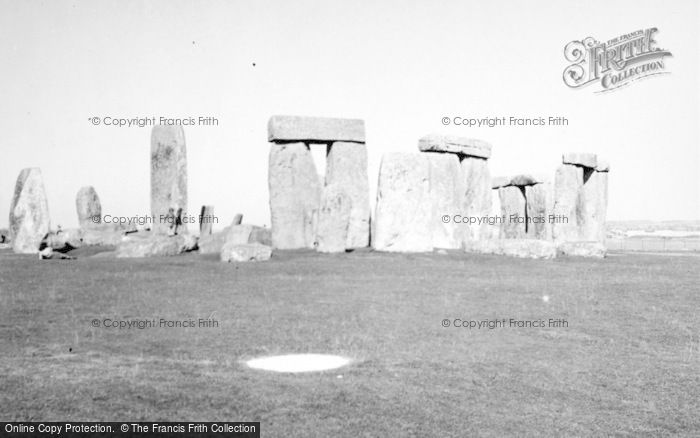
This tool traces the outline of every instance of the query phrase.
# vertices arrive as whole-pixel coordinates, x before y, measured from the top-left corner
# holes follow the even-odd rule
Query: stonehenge
[[[93,228],[96,224],[101,223],[102,209],[99,197],[93,186],[83,186],[76,195],[76,208],[78,217],[79,225],[82,229],[89,228]]]
[[[503,239],[524,239],[551,240],[551,218],[553,203],[552,187],[546,178],[537,175],[527,174],[520,174],[512,177],[496,177],[492,182],[492,186],[498,194],[503,220],[500,226],[499,237]]]
[[[25,168],[20,173],[17,179],[9,213],[9,231],[12,248],[15,253],[30,254],[38,253],[43,239],[50,231],[50,222],[47,199],[40,168]]]
[[[347,231],[337,226],[333,236],[328,235],[328,227],[323,230],[321,250],[328,241],[339,239],[338,233],[346,233],[344,249],[354,249],[368,246],[370,210],[369,203],[369,188],[367,172],[367,151],[365,141],[364,121],[356,119],[345,119],[295,116],[272,116],[268,123],[268,138],[270,146],[268,182],[269,186],[272,236],[272,247],[278,249],[294,249],[319,247],[318,222],[324,188],[332,185],[343,191],[348,198],[350,210]],[[309,148],[318,146],[326,148],[326,171],[325,178],[320,179]]]
[[[179,221],[187,215],[187,170],[186,149],[184,132],[181,126],[157,125],[152,128],[151,143],[151,213],[154,218],[152,230],[160,234],[175,234],[186,231],[186,227],[180,227]]]

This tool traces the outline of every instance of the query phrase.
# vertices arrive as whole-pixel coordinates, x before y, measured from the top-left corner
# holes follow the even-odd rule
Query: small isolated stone
[[[597,168],[597,155],[592,153],[567,153],[562,155],[562,160],[563,164],[569,164],[581,166],[591,168]]]
[[[580,242],[562,242],[557,245],[557,252],[559,255],[572,256],[604,258],[607,252],[606,248],[601,242],[597,242],[578,241]]]
[[[270,259],[272,252],[271,247],[257,243],[245,244],[231,244],[225,243],[221,251],[221,262],[237,262],[260,261],[265,261]]]
[[[299,141],[304,142],[331,142],[340,141],[365,143],[365,130],[364,121],[360,119],[333,118],[278,115],[270,118],[268,124],[268,141],[275,142]]]
[[[436,134],[431,134],[420,138],[418,146],[420,151],[428,152],[430,151],[434,152],[453,153],[461,155],[490,159],[492,146],[488,143],[481,140],[469,138],[452,136],[447,136]]]

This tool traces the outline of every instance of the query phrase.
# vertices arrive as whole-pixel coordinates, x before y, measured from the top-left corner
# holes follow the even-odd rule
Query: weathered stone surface
[[[599,172],[609,172],[610,168],[610,166],[609,162],[598,159],[598,163],[597,166],[595,170]]]
[[[526,235],[530,238],[544,240],[552,240],[552,223],[549,216],[553,214],[554,200],[553,188],[551,183],[543,183],[541,184],[529,185],[524,187],[525,191],[526,207],[528,222],[526,225]]]
[[[556,247],[553,242],[530,239],[499,239],[497,240],[488,240],[468,242],[465,248],[466,252],[471,252],[485,254],[492,254],[503,255],[522,258],[549,259],[556,257]]]
[[[265,261],[270,259],[272,252],[271,247],[259,243],[241,244],[237,244],[226,243],[221,251],[221,262],[237,262],[260,261]]]
[[[375,217],[373,222],[372,247],[378,251],[401,252],[428,252],[433,250],[432,241],[433,221],[441,219],[432,217],[432,202],[430,198],[430,167],[427,157],[423,154],[399,153],[388,153],[383,156],[380,166]]]
[[[191,250],[196,247],[197,241],[195,236],[187,234],[171,236],[148,232],[146,233],[136,233],[132,235],[125,236],[117,246],[116,251],[116,257],[121,258],[147,257],[160,256],[173,256]]]
[[[486,240],[491,239],[496,239],[500,238],[500,232],[502,225],[503,220],[503,216],[500,198],[499,189],[491,189],[491,207],[489,215],[492,221],[492,224],[488,226],[488,232],[485,238]]]
[[[431,134],[420,138],[418,146],[420,151],[429,152],[433,152],[452,153],[461,155],[488,159],[491,155],[491,145],[484,141],[470,138],[451,136],[447,136],[436,134]]]
[[[243,215],[239,213],[235,215],[232,224],[235,225],[239,225],[242,223]]]
[[[103,227],[105,228],[91,229],[84,229],[81,236],[83,246],[92,246],[96,245],[103,246],[111,246],[120,244],[124,235],[124,231]]]
[[[21,171],[17,179],[10,209],[9,220],[10,239],[15,253],[38,253],[42,241],[49,231],[50,223],[47,200],[40,168],[26,168]]]
[[[583,181],[583,168],[565,163],[558,168],[555,175],[554,192],[554,214],[561,216],[564,220],[553,224],[553,237],[555,241],[573,241],[580,240],[579,219],[579,214]]]
[[[62,230],[59,232],[48,234],[46,241],[47,246],[55,250],[65,250],[73,248],[80,248],[83,244],[83,229],[79,228]]]
[[[10,233],[8,229],[0,229],[0,243],[7,244],[11,243],[10,242]]]
[[[225,243],[229,243],[235,245],[245,244],[249,243],[250,236],[253,230],[253,226],[246,224],[241,224],[239,225],[233,225],[229,226],[226,230]]]
[[[349,227],[351,217],[352,199],[348,196],[343,187],[332,184],[324,187],[318,217],[316,243],[316,248],[317,252],[331,253],[344,252],[347,247]]]
[[[315,237],[315,222],[321,194],[321,184],[311,154],[307,145],[303,143],[273,144],[271,146],[269,161],[269,185],[272,239],[273,248],[282,249],[313,248]]]
[[[95,227],[101,223],[102,211],[100,200],[93,186],[83,186],[78,192],[76,198],[76,208],[80,227],[86,228]],[[99,217],[99,220],[94,219]]]
[[[222,231],[216,232],[212,234],[208,235],[201,236],[198,242],[198,249],[201,254],[219,254],[226,240],[228,232],[228,227]]]
[[[200,254],[219,254],[227,239],[233,244],[259,243],[264,245],[271,246],[271,236],[270,229],[252,225],[247,225],[236,224],[234,218],[234,223],[220,232],[216,232],[210,235],[202,236],[198,241],[198,246]]]
[[[562,155],[562,160],[563,164],[568,164],[582,166],[590,168],[597,168],[597,155],[590,153],[567,153]]]
[[[557,255],[604,258],[607,252],[605,246],[599,242],[594,242],[580,241],[578,242],[561,242],[557,244]]]
[[[258,226],[253,226],[253,229],[249,238],[249,243],[259,243],[267,246],[271,246],[271,229]]]
[[[212,232],[212,227],[215,219],[214,214],[214,207],[210,205],[204,205],[201,209],[199,218],[200,230],[200,236],[210,235]]]
[[[151,139],[151,213],[155,218],[152,230],[157,233],[166,234],[186,232],[186,225],[177,225],[178,217],[183,218],[187,216],[187,168],[186,149],[184,132],[181,126],[174,126],[158,125],[153,127]]]
[[[268,124],[268,140],[278,142],[332,142],[339,141],[365,143],[365,130],[364,121],[360,119],[328,118],[322,117],[287,116],[278,115],[270,118]]]
[[[579,221],[580,239],[584,241],[597,241],[601,242],[605,241],[606,233],[605,227],[606,221],[608,191],[607,187],[608,183],[608,172],[589,171],[584,173],[584,177],[585,181],[581,193],[579,209]]]
[[[433,248],[454,249],[461,248],[465,232],[468,232],[468,225],[455,222],[455,216],[461,216],[463,212],[462,208],[465,189],[459,159],[456,155],[433,152],[425,152],[426,156],[430,165],[430,173],[429,177],[430,185],[429,194],[432,204],[431,222],[432,226],[432,244]],[[447,216],[450,220],[445,223],[442,216]]]
[[[336,142],[328,147],[325,181],[326,186],[334,185],[342,189],[350,199],[351,203],[350,219],[347,235],[346,248],[361,248],[369,245],[370,219],[369,187],[367,169],[367,150],[366,145],[346,142]]]
[[[480,158],[467,157],[461,160],[461,167],[462,177],[464,182],[463,215],[480,218],[488,216],[491,210],[491,186],[492,180],[488,165],[488,161]],[[489,231],[489,226],[485,220],[480,224],[465,227],[464,240],[481,240],[487,238]]]
[[[501,228],[500,239],[522,239],[526,237],[526,227],[525,223],[526,217],[526,200],[523,191],[520,187],[512,186],[498,188],[500,199],[502,214],[504,218]]]
[[[530,174],[521,174],[511,177],[510,181],[510,185],[517,186],[528,186],[546,182],[544,177]]]

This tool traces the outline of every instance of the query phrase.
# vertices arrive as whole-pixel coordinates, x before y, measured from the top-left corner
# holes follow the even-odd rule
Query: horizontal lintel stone
[[[348,142],[365,143],[365,128],[364,121],[360,119],[352,119],[298,116],[277,115],[270,118],[268,124],[268,140],[272,142],[319,142],[324,143],[341,141]]]
[[[597,166],[597,155],[592,153],[565,153],[562,157],[563,164],[569,164],[581,166],[595,169]]]
[[[481,140],[469,138],[452,136],[446,136],[435,134],[430,134],[419,139],[419,150],[426,152],[436,152],[451,153],[487,159],[490,158],[492,146],[488,143]]]

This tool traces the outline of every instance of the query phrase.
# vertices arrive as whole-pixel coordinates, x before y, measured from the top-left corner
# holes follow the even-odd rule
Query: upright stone
[[[433,221],[440,218],[432,218],[432,202],[430,198],[430,165],[425,155],[406,153],[388,153],[383,156],[380,166],[375,217],[373,222],[372,247],[378,251],[401,252],[423,252],[432,251],[432,237]]]
[[[488,234],[486,237],[487,240],[492,239],[498,239],[500,236],[500,232],[504,218],[501,206],[500,196],[498,188],[496,188],[491,190],[491,202],[490,217],[492,220],[492,224],[488,228]]]
[[[324,187],[319,211],[316,238],[316,250],[319,252],[329,253],[344,252],[347,247],[349,227],[351,222],[352,200],[340,186],[331,184]]]
[[[182,126],[174,126],[158,125],[153,127],[151,139],[151,212],[154,217],[153,231],[160,234],[172,234],[173,228],[177,226],[178,218],[184,218],[187,214],[187,168],[185,138]],[[179,231],[185,231],[184,227]]]
[[[321,184],[308,146],[304,143],[289,143],[271,144],[268,175],[272,233],[271,237],[273,248],[284,249],[313,248],[315,237],[315,222],[321,194]]]
[[[554,190],[554,213],[558,220],[553,225],[552,231],[554,240],[558,242],[563,241],[580,241],[579,216],[581,197],[581,193],[583,185],[583,168],[575,165],[563,164],[557,170],[555,175]]]
[[[484,218],[489,215],[491,210],[492,188],[492,182],[487,159],[466,156],[461,161],[462,176],[464,183],[464,192],[463,205],[464,215],[479,218]],[[470,241],[488,239],[490,233],[489,226],[486,221],[482,221],[481,225],[468,226],[468,235],[465,235],[466,239]]]
[[[607,188],[608,172],[588,171],[587,179],[585,180],[581,194],[581,205],[580,222],[579,226],[581,235],[581,240],[586,241],[590,241],[605,242],[605,229],[607,205]]]
[[[429,181],[430,181],[429,195],[432,202],[432,211],[430,220],[432,227],[432,244],[433,248],[454,249],[462,248],[463,233],[468,230],[466,224],[458,223],[454,220],[455,216],[462,215],[462,199],[464,192],[464,182],[462,177],[459,159],[457,155],[434,152],[427,152],[423,155],[428,159],[430,167]],[[448,221],[443,220],[444,216],[449,217]]]
[[[499,193],[502,212],[504,220],[501,226],[500,239],[522,239],[526,237],[526,228],[525,224],[526,214],[526,200],[522,188],[515,186],[506,186],[498,189]]]
[[[42,240],[49,233],[50,223],[47,199],[40,169],[36,168],[25,168],[20,173],[17,179],[9,214],[10,238],[14,252],[30,254],[39,252]]]
[[[76,208],[80,227],[84,229],[87,228],[92,228],[101,223],[102,212],[100,200],[93,186],[84,186],[78,192],[76,198]]]
[[[367,148],[365,144],[338,141],[331,144],[328,149],[325,182],[326,186],[336,186],[343,191],[350,199],[351,208],[345,248],[360,248],[369,246],[370,216],[369,187],[367,169]]]
[[[539,184],[529,185],[525,186],[526,207],[528,222],[526,228],[526,237],[541,240],[552,240],[552,224],[550,221],[550,216],[553,211],[553,191],[551,183],[541,183]]]
[[[212,229],[214,218],[214,207],[210,205],[204,205],[201,209],[199,220],[200,228],[200,237],[212,234]]]

